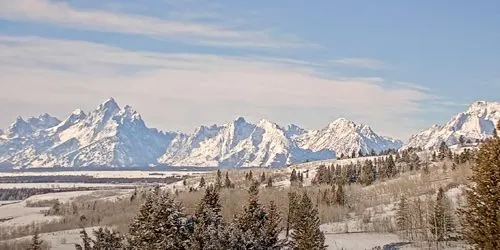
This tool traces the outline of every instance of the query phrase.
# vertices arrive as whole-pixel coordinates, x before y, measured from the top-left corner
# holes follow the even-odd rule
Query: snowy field
[[[115,171],[55,171],[57,172],[49,171],[44,172],[42,171],[34,171],[12,172],[0,172],[0,177],[17,176],[91,176],[95,178],[163,178],[173,176],[177,176],[192,175],[210,172],[208,171],[138,171],[117,170]]]
[[[62,203],[64,203],[81,196],[92,196],[92,198],[110,198],[110,196],[115,197],[127,194],[133,190],[120,189],[122,190],[114,190],[110,193],[111,190],[101,191],[77,191],[69,192],[51,193],[39,195],[34,195],[23,201],[0,206],[0,218],[14,218],[0,223],[0,230],[3,230],[2,227],[19,226],[28,225],[34,223],[44,222],[60,218],[57,216],[44,216],[42,211],[48,209],[43,207],[27,207],[27,202],[32,202],[36,201],[57,199]]]
[[[126,184],[101,183],[100,183],[0,183],[0,189],[28,188],[51,188],[55,189],[64,188],[76,188],[80,187],[85,188],[130,188],[136,186],[141,186],[141,184],[136,184],[132,183]]]
[[[337,234],[325,233],[325,243],[328,245],[328,249],[335,250],[347,249],[352,250],[360,250],[371,249],[378,246],[382,247],[389,244],[399,243],[400,241],[398,236],[394,234],[384,233],[349,233]]]

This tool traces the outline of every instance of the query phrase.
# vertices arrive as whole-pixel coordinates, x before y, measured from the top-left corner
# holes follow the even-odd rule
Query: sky
[[[319,129],[340,117],[367,124],[380,134],[403,139],[436,123],[444,123],[454,114],[465,110],[469,104],[477,100],[498,101],[500,90],[500,2],[486,0],[479,2],[460,0],[433,1],[429,0],[347,1],[319,0],[315,1],[283,0],[226,1],[190,0],[105,0],[0,0],[0,128],[6,128],[19,116],[36,116],[46,112],[63,120],[77,107],[88,112],[110,97],[115,98],[121,106],[130,105],[141,114],[148,126],[164,130],[190,132],[202,124],[226,123],[240,116],[252,121],[267,119],[282,125],[293,123],[308,129]]]

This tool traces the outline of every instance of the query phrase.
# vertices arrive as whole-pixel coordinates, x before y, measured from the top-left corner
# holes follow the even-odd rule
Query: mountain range
[[[398,149],[403,145],[401,141],[377,135],[369,126],[355,123],[343,118],[335,120],[323,129],[308,131],[295,125],[281,126],[266,120],[262,120],[254,124],[241,117],[224,125],[201,126],[192,133],[166,132],[147,127],[140,115],[129,106],[120,107],[112,97],[88,113],[81,110],[75,110],[63,121],[47,114],[26,119],[20,117],[6,130],[0,133],[0,166],[12,168],[89,167],[142,167],[154,165],[179,166],[257,167],[277,167],[300,162],[335,158],[336,155],[348,155],[359,152],[366,154],[372,151],[378,152],[388,149]]]
[[[437,148],[443,141],[448,145],[455,145],[460,143],[461,136],[464,142],[474,142],[477,140],[483,140],[492,136],[496,123],[500,121],[500,102],[491,102],[479,101],[470,105],[467,110],[454,116],[444,125],[434,125],[428,129],[411,136],[404,148],[413,147],[421,147],[425,149],[430,149]]]

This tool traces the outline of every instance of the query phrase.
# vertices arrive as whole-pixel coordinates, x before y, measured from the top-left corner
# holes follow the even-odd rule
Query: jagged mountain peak
[[[114,113],[112,112],[116,112],[121,109],[120,108],[118,104],[115,100],[115,99],[111,97],[99,105],[94,112],[109,112]]]
[[[289,138],[293,138],[297,136],[303,135],[304,134],[308,132],[304,129],[294,124],[290,124],[285,127],[287,128],[284,128],[286,136]]]
[[[46,113],[42,114],[37,117],[30,117],[25,120],[19,115],[14,122],[9,126],[8,133],[10,137],[20,137],[29,136],[36,132],[53,127],[62,122],[55,117],[53,117]]]
[[[379,151],[395,144],[389,144],[386,139],[375,134],[369,127],[357,124],[344,118],[338,119],[322,129],[309,132],[293,124],[284,127],[265,119],[253,123],[240,116],[224,125],[200,126],[191,134],[163,132],[147,127],[140,114],[127,104],[122,109],[114,99],[110,98],[88,113],[78,109],[74,111],[62,122],[44,114],[27,122],[20,117],[13,127],[29,136],[23,137],[23,144],[16,144],[16,138],[2,136],[0,143],[0,152],[9,152],[0,156],[0,163],[7,162],[15,166],[43,167],[60,166],[74,167],[97,166],[111,166],[115,167],[144,166],[160,163],[176,166],[254,167],[259,166],[276,167],[309,160],[329,159],[335,157],[332,144],[341,144],[341,149],[346,151],[375,149]],[[32,126],[31,123],[46,124],[43,126]],[[18,148],[10,150],[13,146]]]
[[[389,149],[399,149],[402,145],[401,141],[387,138],[377,135],[369,126],[362,124],[357,124],[354,122],[344,118],[338,118],[322,129],[314,130],[297,137],[297,142],[301,147],[314,150],[328,149],[333,151],[338,155],[351,155],[353,151],[356,154],[361,151],[364,155],[372,151],[378,152]]]
[[[491,136],[496,123],[500,121],[500,102],[477,101],[468,106],[466,111],[456,114],[444,125],[434,125],[428,129],[422,131],[416,134],[411,136],[404,148],[411,147],[433,148],[438,147],[443,141],[449,145],[459,144],[459,140],[461,136],[465,141],[475,142],[477,140],[482,140]]]

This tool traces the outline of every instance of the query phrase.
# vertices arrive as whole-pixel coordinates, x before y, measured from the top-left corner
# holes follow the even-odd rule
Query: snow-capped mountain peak
[[[62,122],[47,114],[25,120],[20,117],[10,126],[8,136],[2,135],[0,142],[0,164],[4,163],[18,167],[51,167],[55,166],[76,167],[101,166],[119,167],[142,166],[159,163],[176,166],[254,167],[258,166],[277,167],[299,162],[335,158],[335,152],[342,153],[356,151],[367,152],[372,149],[378,152],[385,149],[398,147],[398,141],[388,139],[378,136],[367,125],[359,125],[344,118],[339,118],[323,129],[309,132],[293,124],[284,128],[268,120],[263,119],[256,123],[249,122],[241,116],[223,125],[201,126],[191,134],[163,132],[147,127],[140,114],[127,104],[121,109],[115,99],[110,98],[87,113],[78,109],[74,111]]]
[[[284,129],[285,131],[285,133],[288,138],[293,138],[297,136],[299,136],[304,134],[307,132],[306,130],[294,124],[290,124]]]
[[[398,149],[402,146],[402,142],[398,140],[387,139],[374,133],[370,127],[363,124],[357,124],[345,118],[339,118],[332,122],[322,129],[312,131],[297,137],[297,142],[301,147],[314,150],[329,149],[335,151],[337,155],[350,155],[353,153],[358,154],[360,151],[364,154],[368,154],[373,150],[378,153],[378,152],[389,149]]]
[[[495,127],[495,125],[500,119],[500,102],[495,102],[479,101],[471,104],[466,111],[453,116],[445,125],[435,125],[428,129],[411,136],[405,147],[414,147],[431,148],[438,147],[443,141],[449,145],[459,144],[460,136],[466,141],[474,142],[477,140],[482,140],[491,136]]]

